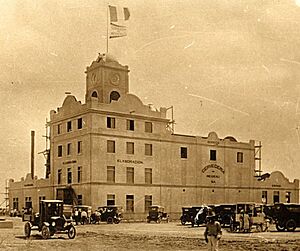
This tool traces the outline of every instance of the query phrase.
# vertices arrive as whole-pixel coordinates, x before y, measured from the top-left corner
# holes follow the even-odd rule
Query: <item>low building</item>
[[[209,133],[207,137],[174,134],[171,125],[172,121],[166,117],[167,109],[163,107],[158,110],[148,105],[144,105],[138,97],[129,93],[129,73],[128,66],[124,66],[111,58],[100,55],[86,70],[86,88],[85,103],[76,100],[74,96],[68,95],[59,109],[50,111],[50,163],[47,167],[47,179],[32,179],[31,174],[17,183],[10,179],[9,186],[10,206],[19,210],[31,201],[33,208],[37,208],[39,199],[63,199],[67,203],[76,203],[90,205],[95,209],[100,206],[116,204],[123,206],[125,218],[144,218],[149,204],[160,204],[172,215],[177,217],[183,206],[191,205],[245,202],[271,203],[278,202],[288,202],[299,203],[299,180],[290,181],[280,172],[256,176],[256,149],[255,141],[239,142],[233,137],[219,138],[215,132]]]

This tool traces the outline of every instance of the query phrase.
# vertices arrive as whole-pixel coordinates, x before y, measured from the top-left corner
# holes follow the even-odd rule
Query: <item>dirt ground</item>
[[[192,228],[190,225],[182,226],[179,221],[159,224],[153,223],[129,223],[121,222],[119,225],[102,223],[98,225],[84,225],[76,226],[77,235],[74,240],[69,240],[67,236],[63,234],[55,235],[47,240],[43,240],[38,232],[34,231],[29,239],[24,238],[24,224],[20,218],[7,218],[14,221],[14,229],[0,229],[0,250],[83,250],[87,251],[92,250],[172,250],[206,250],[206,245],[203,237],[204,227],[196,227]],[[284,251],[300,250],[300,229],[292,233],[286,232],[278,232],[271,227],[270,232],[258,233],[229,233],[224,229],[222,238],[219,246],[219,250],[228,251],[244,250],[263,251],[286,250]]]

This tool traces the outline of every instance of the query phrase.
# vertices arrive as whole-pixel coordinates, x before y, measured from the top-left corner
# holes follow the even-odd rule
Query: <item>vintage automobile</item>
[[[113,223],[117,224],[121,222],[122,218],[122,212],[123,210],[121,206],[111,205],[110,206],[106,206],[98,207],[98,211],[100,212],[100,218],[101,222],[106,222],[109,224],[113,224]]]
[[[236,206],[235,204],[217,204],[219,205],[215,205],[214,210],[217,219],[223,227],[228,227],[230,226],[231,220],[234,214],[235,214]]]
[[[235,211],[231,218],[230,229],[233,232],[251,232],[254,227],[257,232],[263,232],[267,230],[268,226],[268,222],[263,211],[263,206],[262,204],[258,204],[251,202],[241,202],[243,203],[238,203],[237,202]],[[247,226],[246,221],[247,218],[248,220],[248,225],[250,226]]]
[[[77,205],[73,207],[73,211],[74,219],[76,222],[77,223],[86,224],[90,224],[91,222],[92,208],[91,206],[83,205]],[[84,220],[81,216],[81,214],[84,210],[87,214],[87,218],[85,219]],[[78,212],[78,217],[79,218],[75,219],[75,214],[74,216],[76,209]]]
[[[149,207],[149,213],[147,217],[147,222],[150,223],[151,221],[155,221],[157,223],[161,223],[159,222],[164,221],[168,222],[169,220],[169,215],[165,212],[164,207],[163,207],[159,205],[153,205]]]
[[[275,222],[277,231],[286,231],[284,230],[291,231],[295,231],[296,227],[300,227],[300,204],[284,203],[276,203],[269,212],[269,214]]]
[[[194,207],[192,208],[196,208],[196,212],[197,212],[195,216],[194,215],[194,220],[192,222],[192,227],[196,225],[199,226],[202,224],[206,224],[207,216],[208,212],[214,210],[214,205],[202,205],[199,207]]]
[[[184,225],[188,222],[192,222],[191,217],[191,208],[193,207],[182,207],[182,214],[180,218],[181,224]]]
[[[30,236],[32,230],[38,230],[41,234],[44,239],[48,239],[56,233],[66,233],[70,239],[74,239],[76,234],[76,230],[71,221],[66,219],[66,218],[63,214],[63,201],[59,200],[41,200],[39,207],[39,213],[33,213],[32,210],[29,214],[24,213],[23,217],[23,221],[26,221],[24,228],[25,236],[28,237]]]

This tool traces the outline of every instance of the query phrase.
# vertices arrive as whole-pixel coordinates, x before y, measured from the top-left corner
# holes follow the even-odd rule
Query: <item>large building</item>
[[[143,218],[150,204],[161,204],[173,217],[177,217],[183,206],[206,204],[245,202],[271,203],[278,202],[288,202],[299,203],[299,180],[290,181],[279,171],[262,175],[261,170],[257,170],[259,159],[256,154],[259,150],[253,140],[246,142],[239,142],[233,137],[219,138],[215,132],[209,133],[207,137],[182,135],[175,134],[172,129],[172,121],[166,117],[167,108],[154,109],[151,105],[144,105],[138,97],[129,93],[129,73],[128,66],[124,66],[111,58],[101,54],[86,70],[86,88],[85,103],[76,100],[74,96],[68,95],[59,109],[50,111],[50,138],[49,161],[47,165],[46,178],[38,179],[29,174],[19,182],[9,181],[10,207],[18,210],[28,205],[38,210],[38,200],[43,199],[63,199],[67,203],[76,203],[90,205],[95,209],[99,206],[115,204],[124,207],[124,216],[128,218]]]

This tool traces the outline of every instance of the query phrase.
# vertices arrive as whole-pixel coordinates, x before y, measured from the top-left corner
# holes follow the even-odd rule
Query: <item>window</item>
[[[107,194],[107,206],[114,205],[115,205],[115,195],[113,194]]]
[[[145,122],[145,132],[150,133],[152,133],[153,129],[152,124],[151,122]]]
[[[57,155],[58,157],[62,157],[62,153],[63,149],[62,145],[59,145],[58,147],[58,151]]]
[[[127,120],[127,130],[135,131],[134,130],[134,120]]]
[[[118,92],[114,91],[112,91],[110,95],[110,102],[114,100],[114,101],[118,101],[119,97],[120,99],[120,94]]]
[[[216,150],[210,150],[210,160],[216,161],[217,158],[216,154]]]
[[[58,124],[57,127],[57,134],[61,134],[62,132],[61,128],[62,130],[62,124]]]
[[[19,209],[18,198],[13,198],[13,209],[16,209],[18,212]]]
[[[72,183],[72,173],[71,168],[68,168],[67,171],[67,183],[70,184]]]
[[[77,170],[77,182],[80,183],[82,179],[82,168],[80,165]]]
[[[110,153],[115,153],[115,141],[109,140],[107,140],[107,152]]]
[[[115,128],[115,118],[111,117],[107,117],[107,128]]]
[[[69,143],[67,145],[67,155],[71,155],[71,145],[73,144]]]
[[[126,153],[129,154],[134,154],[134,143],[132,142],[126,142]]]
[[[77,144],[77,153],[80,154],[82,153],[82,141],[78,141]]]
[[[262,191],[262,203],[267,204],[267,191]]]
[[[273,194],[273,203],[279,203],[280,201],[279,191],[274,191]]]
[[[78,205],[82,205],[83,203],[83,197],[80,193],[79,195],[78,193],[77,198]]]
[[[134,195],[126,195],[126,211],[129,212],[134,212]]]
[[[186,159],[187,157],[187,147],[182,147],[180,148],[181,154],[181,158],[182,158]]]
[[[39,203],[41,200],[45,200],[46,198],[46,196],[39,196]]]
[[[150,156],[152,156],[152,144],[145,144],[145,155]]]
[[[79,118],[77,121],[77,129],[82,129],[83,127],[83,122],[82,118]]]
[[[133,184],[134,182],[134,168],[132,167],[127,167],[127,176],[126,174],[127,178],[127,183],[129,184]]]
[[[285,199],[286,204],[287,203],[291,203],[291,192],[286,192]]]
[[[115,167],[113,166],[107,166],[107,182],[114,183],[115,183]]]
[[[145,204],[144,202],[145,206],[145,212],[148,212],[150,207],[151,205],[152,207],[152,195],[145,195]]]
[[[237,152],[237,162],[239,163],[243,163],[243,153],[241,152]]]
[[[152,169],[150,168],[145,168],[145,183],[148,184],[152,184]]]
[[[72,121],[68,121],[67,124],[67,132],[71,132],[72,130]]]
[[[31,197],[25,197],[25,208],[32,208],[32,201]]]
[[[62,170],[60,169],[58,169],[58,177],[57,175],[58,179],[57,183],[60,184],[61,184],[62,172]]]

